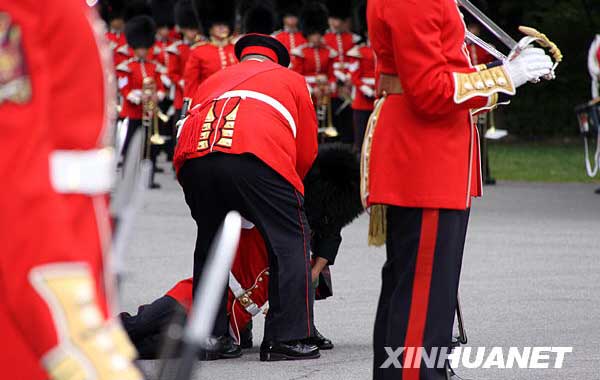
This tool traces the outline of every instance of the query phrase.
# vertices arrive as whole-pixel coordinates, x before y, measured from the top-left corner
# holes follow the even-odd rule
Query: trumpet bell
[[[161,145],[165,144],[166,141],[165,140],[161,135],[157,134],[153,134],[152,136],[151,134],[150,140],[151,144],[156,145]]]
[[[319,131],[328,138],[335,138],[339,136],[339,132],[337,130],[334,126],[329,126],[325,128]]]

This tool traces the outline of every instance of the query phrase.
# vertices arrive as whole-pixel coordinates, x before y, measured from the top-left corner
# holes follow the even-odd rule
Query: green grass
[[[498,180],[549,182],[577,182],[600,183],[600,175],[593,179],[588,177],[585,170],[583,142],[578,144],[574,142],[560,143],[555,142],[549,143],[533,143],[488,141],[489,157],[492,176]]]

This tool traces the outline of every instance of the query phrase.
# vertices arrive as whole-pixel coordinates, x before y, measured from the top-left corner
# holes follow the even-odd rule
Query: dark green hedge
[[[488,14],[516,39],[521,37],[517,29],[518,25],[526,25],[534,27],[549,36],[563,50],[564,62],[557,68],[557,80],[536,85],[528,85],[521,88],[512,103],[502,111],[503,126],[509,129],[510,133],[524,137],[538,139],[551,137],[577,135],[578,129],[573,110],[574,106],[590,99],[590,80],[587,68],[587,53],[595,34],[600,32],[600,0],[542,0],[534,1],[512,0],[499,0],[477,1],[472,1],[485,9]]]

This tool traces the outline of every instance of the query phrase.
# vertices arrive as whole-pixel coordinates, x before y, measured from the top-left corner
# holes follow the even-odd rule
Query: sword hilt
[[[525,26],[519,26],[519,31],[528,36],[535,38],[537,43],[543,47],[548,49],[554,58],[555,64],[554,68],[563,60],[563,56],[561,51],[556,44],[549,39],[546,35],[533,28]]]

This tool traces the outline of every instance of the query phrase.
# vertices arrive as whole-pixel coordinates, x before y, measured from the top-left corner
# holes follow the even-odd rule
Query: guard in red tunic
[[[273,33],[272,36],[281,42],[287,48],[291,55],[291,64],[290,68],[294,70],[294,63],[295,59],[291,51],[307,42],[298,25],[300,13],[303,5],[303,1],[287,1],[283,0],[277,2],[277,13],[282,19],[283,28]]]
[[[114,98],[111,53],[103,37],[105,29],[94,11],[82,0],[47,0],[41,8],[38,0],[5,1],[0,12],[0,72],[0,118],[3,122],[2,130],[0,170],[2,177],[0,195],[4,200],[0,214],[0,234],[3,244],[0,260],[0,332],[3,342],[0,352],[0,364],[3,379],[52,380],[91,379],[106,380],[143,378],[132,362],[135,353],[119,323],[113,319],[107,299],[115,285],[105,273],[104,257],[110,245],[111,235],[107,197],[111,188],[115,167],[112,149],[106,147],[113,120]]]
[[[119,78],[119,90],[123,100],[121,117],[128,119],[127,133],[123,144],[122,155],[126,157],[131,139],[137,130],[142,129],[143,106],[144,102],[152,101],[159,102],[165,98],[165,89],[161,77],[166,73],[166,69],[153,60],[147,59],[154,44],[156,29],[154,21],[148,16],[136,16],[127,22],[125,30],[128,44],[134,51],[134,57],[122,62],[117,68]],[[158,147],[154,146],[145,148],[151,150],[151,157],[155,168]],[[154,90],[150,90],[151,94],[147,93],[145,84],[149,80],[153,81]],[[148,144],[150,135],[154,132],[149,128],[143,131]],[[157,188],[161,186],[153,181],[154,169],[152,174],[151,188]],[[150,126],[154,121],[149,121]],[[148,99],[149,95],[154,99]]]
[[[270,261],[269,310],[266,320],[264,339],[261,349],[261,360],[303,359],[316,358],[320,356],[318,347],[306,344],[302,341],[312,335],[313,317],[313,298],[310,271],[310,232],[303,206],[303,179],[317,155],[317,126],[313,106],[303,77],[288,69],[289,55],[284,45],[268,35],[247,34],[235,44],[236,57],[242,62],[216,73],[204,82],[198,89],[193,108],[182,128],[175,155],[174,164],[189,207],[198,227],[194,264],[194,284],[198,283],[210,242],[227,212],[233,209],[237,210],[258,228],[268,248]],[[226,310],[227,298],[225,293],[213,334],[223,341],[222,353],[236,351],[227,336],[228,326]]]
[[[352,47],[346,54],[349,62],[348,69],[353,87],[353,99],[352,108],[353,112],[354,140],[354,148],[356,152],[360,152],[362,148],[363,139],[369,117],[374,107],[375,93],[375,70],[376,58],[368,37],[368,33],[366,23],[366,5],[361,5],[358,10],[358,17],[362,34],[365,36],[363,42]]]
[[[387,260],[382,272],[382,285],[374,332],[374,379],[445,379],[444,369],[428,368],[418,357],[415,364],[407,353],[422,347],[430,355],[432,347],[450,348],[462,256],[472,196],[481,195],[477,130],[472,121],[472,113],[495,107],[516,93],[516,88],[551,72],[552,60],[539,48],[526,48],[515,60],[476,67],[471,66],[465,41],[465,26],[456,2],[452,0],[389,1],[383,0],[369,0],[367,7],[367,16],[370,38],[377,57],[378,99],[367,129],[362,155],[363,182],[362,189],[364,201],[371,211],[370,239],[373,244],[386,244]],[[386,350],[404,348],[403,354],[398,358],[403,368],[391,364]]]
[[[351,75],[349,72],[349,64],[351,60],[347,57],[347,52],[354,46],[362,40],[361,36],[350,31],[350,20],[352,12],[352,8],[348,2],[336,0],[326,1],[329,14],[329,30],[325,33],[324,38],[325,43],[335,51],[336,55],[333,65],[333,71],[337,84],[335,93],[333,94],[332,103],[334,119],[333,122],[340,134],[340,138],[342,142],[350,144],[354,143],[353,121],[352,123],[353,114],[351,106],[352,100],[352,91]]]
[[[116,49],[125,44],[126,42],[124,31],[124,27],[125,23],[124,18],[124,4],[118,0],[103,0],[100,4],[100,10],[102,17],[105,21],[107,23],[108,29],[105,36],[108,41],[109,46],[114,56]]]
[[[237,62],[231,37],[231,33],[233,29],[235,17],[235,3],[233,0],[216,2],[209,0],[196,0],[195,5],[202,25],[205,31],[208,31],[209,36],[209,40],[196,43],[192,48],[184,72],[184,98],[193,98],[199,85],[213,74]]]
[[[142,15],[152,16],[152,9],[145,0],[130,0],[124,10],[124,21],[126,23],[134,17]],[[115,67],[119,66],[123,62],[133,57],[134,55],[134,49],[126,43],[121,45],[116,50],[115,48],[114,61]],[[154,52],[152,49],[149,53],[148,59],[153,59]],[[118,71],[116,76],[119,76]]]
[[[175,88],[174,106],[175,110],[175,120],[181,119],[181,111],[183,104],[184,80],[184,72],[186,64],[188,60],[191,47],[201,39],[199,32],[199,24],[195,17],[191,1],[187,0],[179,0],[176,5],[175,10],[175,16],[176,24],[181,32],[183,37],[182,39],[175,42],[168,47],[167,51],[170,55],[168,69],[169,78],[171,79]]]
[[[153,52],[154,59],[164,67],[168,67],[169,57],[167,50],[168,46],[175,42],[171,32],[175,22],[174,9],[176,3],[172,0],[152,0],[152,16],[156,24],[157,30]],[[169,78],[165,75],[163,82],[167,88],[171,87],[170,81],[166,82],[164,81]]]
[[[322,97],[330,97],[335,91],[336,81],[333,72],[333,64],[337,55],[335,51],[326,44],[323,39],[323,35],[327,27],[327,10],[323,5],[317,2],[313,2],[306,5],[302,12],[302,32],[307,39],[307,43],[292,50],[292,54],[296,60],[293,70],[304,76],[315,102],[317,104]]]

